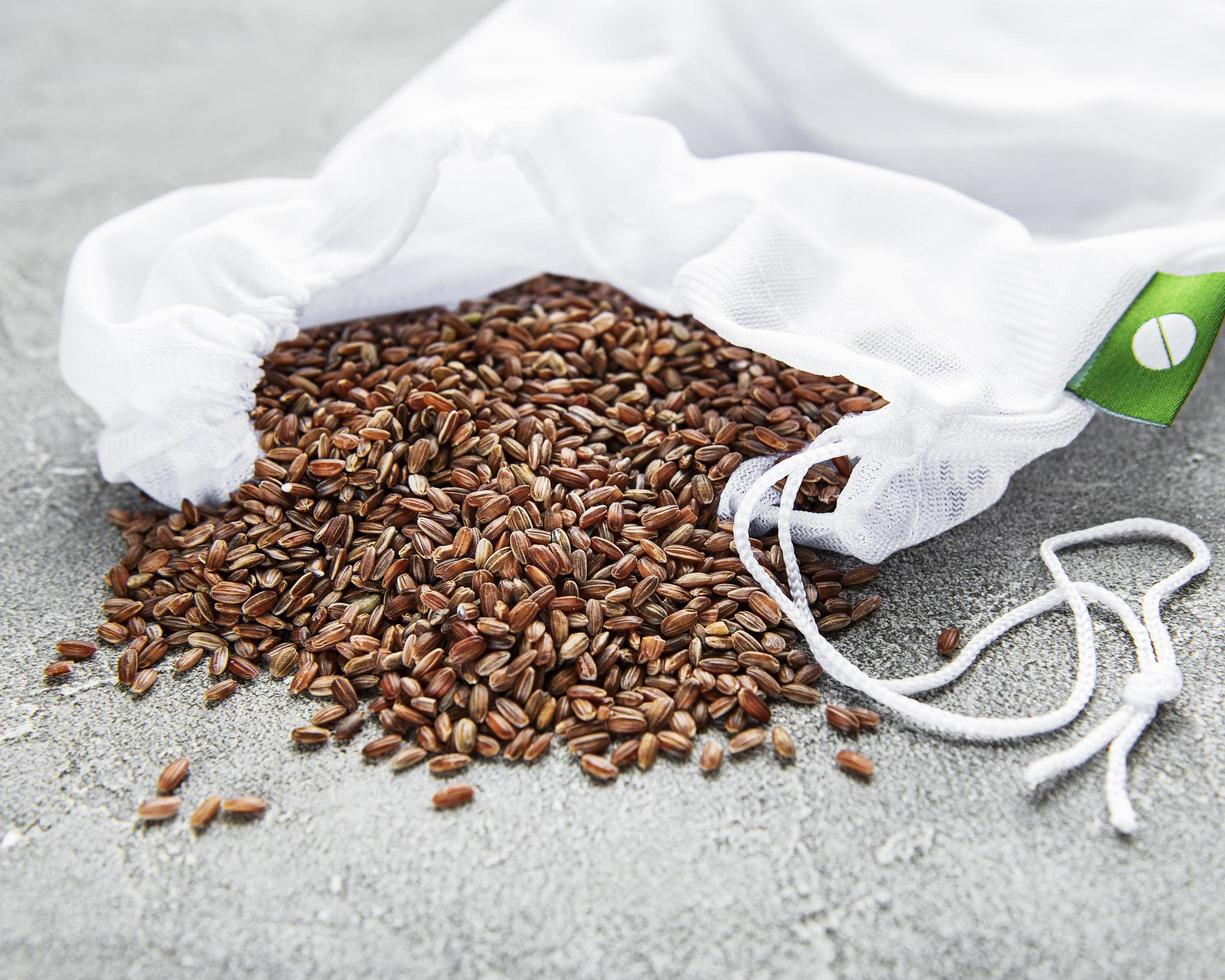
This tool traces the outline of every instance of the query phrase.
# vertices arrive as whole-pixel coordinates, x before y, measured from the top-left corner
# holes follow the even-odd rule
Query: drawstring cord
[[[808,603],[791,532],[791,517],[802,478],[814,464],[852,453],[849,441],[816,445],[776,463],[755,480],[738,503],[732,533],[741,561],[807,640],[814,657],[834,680],[871,698],[922,729],[969,740],[992,741],[1033,736],[1065,727],[1080,714],[1095,690],[1097,661],[1089,602],[1105,606],[1118,617],[1134,642],[1138,668],[1126,681],[1121,707],[1067,749],[1037,759],[1025,769],[1025,780],[1031,789],[1079,766],[1109,745],[1105,789],[1110,821],[1120,833],[1135,832],[1138,822],[1127,793],[1126,757],[1161,705],[1179,694],[1183,683],[1169,635],[1160,616],[1161,602],[1210,564],[1210,551],[1198,536],[1177,524],[1142,518],[1123,520],[1048,538],[1039,551],[1055,585],[1050,591],[998,617],[969,640],[959,655],[939,670],[907,678],[885,679],[871,677],[849,661],[821,634]],[[908,696],[940,688],[959,678],[988,646],[1016,626],[1065,603],[1073,612],[1077,646],[1077,668],[1073,687],[1063,705],[1037,715],[1006,718],[962,715]],[[1146,591],[1141,604],[1142,621],[1119,595],[1094,583],[1071,581],[1056,554],[1064,548],[1084,543],[1135,537],[1164,537],[1181,544],[1191,552],[1193,560]],[[790,592],[788,596],[754,555],[748,534],[765,498],[780,479],[785,481],[777,513],[778,538]]]

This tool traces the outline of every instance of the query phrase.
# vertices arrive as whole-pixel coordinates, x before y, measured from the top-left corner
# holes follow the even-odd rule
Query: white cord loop
[[[1120,833],[1134,833],[1138,822],[1127,793],[1126,759],[1132,747],[1155,716],[1160,705],[1180,694],[1183,680],[1159,609],[1163,600],[1210,565],[1210,550],[1196,534],[1176,524],[1139,517],[1052,537],[1042,542],[1039,552],[1055,583],[1050,591],[998,617],[969,639],[959,655],[939,670],[907,678],[874,679],[850,662],[820,633],[808,602],[791,532],[791,517],[802,478],[814,464],[852,453],[852,443],[845,441],[815,444],[774,464],[754,481],[736,507],[733,536],[742,563],[806,638],[815,658],[833,679],[864,694],[921,728],[961,739],[988,741],[1027,737],[1064,728],[1080,714],[1092,695],[1096,681],[1096,651],[1088,602],[1105,606],[1118,617],[1134,642],[1138,668],[1125,682],[1122,706],[1067,749],[1039,758],[1025,769],[1025,779],[1031,789],[1080,765],[1109,745],[1105,789],[1111,823]],[[1039,715],[1005,718],[962,715],[909,697],[950,683],[962,675],[989,645],[1019,624],[1066,603],[1073,612],[1077,644],[1077,670],[1073,686],[1063,705]],[[1192,560],[1144,593],[1140,619],[1121,596],[1092,582],[1071,582],[1056,553],[1075,544],[1157,536],[1180,543],[1192,553]],[[789,596],[754,555],[749,535],[753,521],[764,516],[762,505],[779,481],[785,481],[776,516],[779,542],[787,574]]]

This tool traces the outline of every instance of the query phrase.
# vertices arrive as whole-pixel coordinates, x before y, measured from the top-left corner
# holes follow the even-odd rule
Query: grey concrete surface
[[[1019,769],[1039,752],[1065,743],[1115,706],[1130,653],[1114,623],[1102,627],[1102,691],[1071,733],[1005,747],[952,745],[889,723],[866,743],[880,774],[866,786],[832,770],[838,739],[812,715],[785,714],[801,745],[798,764],[784,769],[765,756],[730,764],[716,780],[669,761],[607,787],[593,786],[558,752],[534,769],[484,765],[473,774],[481,795],[467,811],[433,814],[431,776],[362,764],[355,749],[296,754],[285,734],[309,709],[271,681],[208,712],[200,704],[201,677],[163,678],[139,704],[111,683],[113,653],[104,653],[58,688],[40,679],[56,638],[89,633],[119,541],[102,512],[136,500],[130,489],[103,484],[92,457],[96,422],[59,382],[54,352],[61,283],[74,242],[101,219],[185,183],[307,172],[337,137],[486,8],[485,2],[262,3],[10,0],[0,6],[0,735],[0,975],[14,977],[614,976],[876,977],[880,976],[1199,977],[1220,976],[1225,752],[1220,572],[1212,571],[1169,603],[1168,619],[1188,681],[1133,752],[1131,777],[1143,828],[1134,840],[1119,839],[1105,823],[1100,758],[1036,799],[1022,791]],[[1045,535],[1130,515],[1152,515],[1185,523],[1223,548],[1225,365],[1219,355],[1175,428],[1168,433],[1102,417],[1074,445],[1023,470],[1002,503],[975,521],[887,563],[880,585],[889,602],[875,621],[847,636],[846,647],[876,670],[898,672],[931,668],[933,633],[950,622],[970,630],[1048,586],[1035,549]],[[941,703],[981,712],[1020,712],[1057,703],[1072,677],[1069,617],[1058,612],[1017,632]],[[184,752],[193,758],[188,804],[212,792],[258,791],[272,802],[262,823],[218,826],[194,840],[183,821],[142,830],[131,817],[163,763]],[[1070,566],[1134,597],[1182,559],[1172,547],[1139,544],[1070,556]]]

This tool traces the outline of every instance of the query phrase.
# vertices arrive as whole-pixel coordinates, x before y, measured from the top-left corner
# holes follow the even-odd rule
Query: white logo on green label
[[[1132,340],[1132,349],[1136,360],[1143,366],[1152,370],[1166,370],[1183,362],[1193,349],[1197,335],[1195,324],[1187,315],[1171,313],[1149,319],[1138,328]]]
[[[1115,414],[1163,426],[1170,425],[1201,373],[1225,318],[1225,272],[1179,275],[1160,272],[1154,274],[1104,337],[1095,352],[1068,383],[1068,389],[1085,400]]]

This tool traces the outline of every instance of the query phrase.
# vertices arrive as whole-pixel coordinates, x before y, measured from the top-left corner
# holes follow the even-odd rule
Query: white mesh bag
[[[103,418],[98,457],[107,479],[133,482],[162,502],[220,499],[248,475],[258,447],[247,417],[264,353],[311,324],[473,297],[543,271],[608,281],[649,305],[695,316],[728,339],[812,372],[845,375],[889,398],[887,409],[841,421],[806,460],[835,445],[859,460],[833,514],[787,513],[794,540],[875,561],[968,519],[997,500],[1018,467],[1077,436],[1093,409],[1064,388],[1156,270],[1183,275],[1225,268],[1225,171],[1217,151],[1225,125],[1222,9],[1205,3],[1197,17],[1175,18],[1159,3],[1116,5],[1108,21],[1092,3],[839,5],[833,13],[805,0],[757,5],[728,0],[511,0],[382,106],[336,147],[312,179],[252,181],[178,191],[110,221],[86,237],[72,263],[65,300],[60,360],[67,381]],[[729,515],[768,467],[777,481],[792,471],[759,459],[735,475],[723,505]],[[780,518],[771,479],[738,516],[770,526]]]

